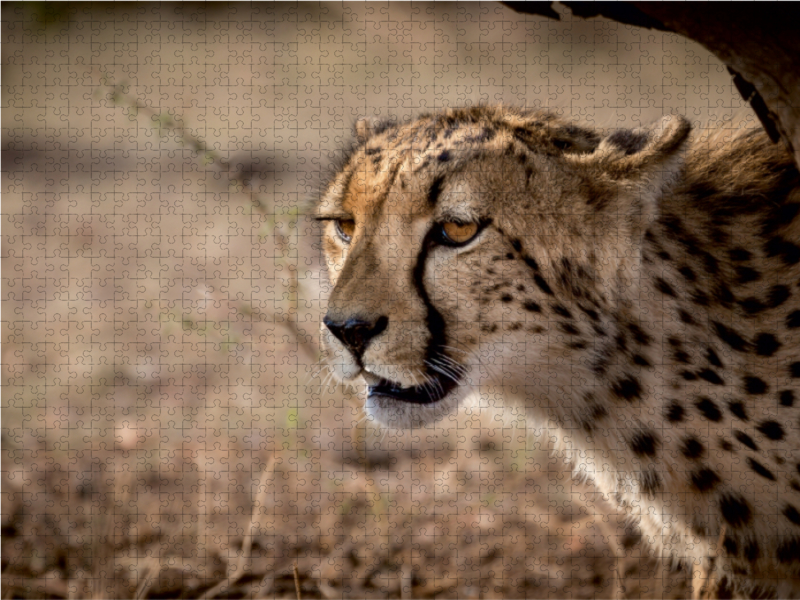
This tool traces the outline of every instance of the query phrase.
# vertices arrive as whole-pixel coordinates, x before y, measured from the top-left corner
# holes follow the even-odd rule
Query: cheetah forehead
[[[432,115],[423,115],[409,123],[399,125],[382,122],[372,126],[359,122],[356,126],[358,143],[345,164],[328,186],[319,206],[329,209],[333,207],[349,215],[375,214],[379,209],[394,209],[401,206],[407,214],[428,214],[450,176],[464,170],[477,158],[494,158],[500,155],[516,152],[521,161],[523,152],[533,156],[553,156],[566,153],[592,152],[601,139],[598,133],[566,121],[545,111],[525,111],[495,106],[483,106],[464,109],[451,109]],[[463,176],[461,189],[448,189],[463,200],[467,190]]]

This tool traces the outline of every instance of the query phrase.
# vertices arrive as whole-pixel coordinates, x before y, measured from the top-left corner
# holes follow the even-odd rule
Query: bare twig
[[[301,595],[301,590],[300,586],[299,573],[297,563],[295,560],[293,567],[294,581],[295,582],[296,596],[297,600],[302,600]]]

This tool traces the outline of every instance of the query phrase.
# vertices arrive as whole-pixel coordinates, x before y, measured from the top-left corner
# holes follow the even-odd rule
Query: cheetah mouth
[[[458,387],[462,374],[447,375],[436,373],[431,374],[423,384],[415,386],[405,387],[396,382],[376,376],[368,371],[364,371],[363,375],[368,385],[368,394],[370,398],[382,397],[411,404],[426,405],[433,404],[445,398]]]

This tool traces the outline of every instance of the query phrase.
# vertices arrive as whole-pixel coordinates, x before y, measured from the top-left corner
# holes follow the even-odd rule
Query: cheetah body
[[[444,111],[404,124],[359,122],[355,148],[323,193],[316,212],[324,225],[323,248],[333,286],[323,331],[328,363],[342,380],[366,383],[366,411],[386,426],[413,427],[447,416],[471,391],[516,400],[532,420],[548,426],[575,458],[575,469],[639,518],[645,538],[666,554],[693,564],[716,556],[721,596],[733,589],[800,596],[800,195],[797,172],[788,153],[758,132],[719,130],[697,136],[682,117],[665,117],[649,128],[603,133],[569,123],[551,114],[492,106]]]

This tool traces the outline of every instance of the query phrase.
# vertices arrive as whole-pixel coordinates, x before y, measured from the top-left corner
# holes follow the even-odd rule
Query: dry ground
[[[299,214],[359,115],[392,114],[401,118],[438,106],[497,101],[564,110],[595,124],[628,126],[676,110],[700,122],[744,115],[725,69],[698,46],[669,36],[602,21],[554,21],[516,14],[498,4],[34,4],[5,3],[2,8],[3,126],[2,593],[3,598],[190,598],[289,597],[301,597],[574,598],[609,597],[615,565],[610,539],[625,539],[628,556],[622,565],[629,598],[656,594],[658,573],[634,534],[626,534],[614,512],[587,487],[573,480],[562,457],[551,455],[546,438],[528,433],[523,421],[492,406],[501,399],[483,398],[457,418],[411,434],[377,431],[361,420],[358,397],[317,375],[316,333],[326,291],[313,224]],[[684,576],[676,572],[669,595],[685,596]]]

